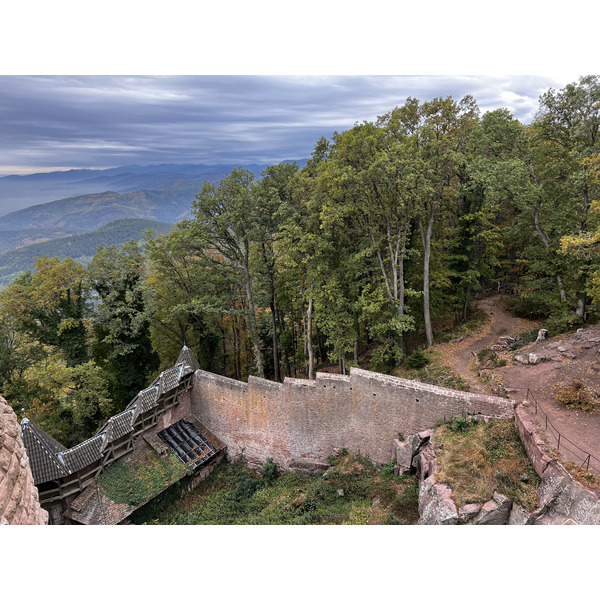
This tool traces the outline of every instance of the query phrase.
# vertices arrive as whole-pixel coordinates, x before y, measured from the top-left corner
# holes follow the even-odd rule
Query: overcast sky
[[[181,163],[275,163],[280,161],[308,158],[318,138],[348,129],[356,122],[372,120],[413,96],[423,101],[439,96],[451,96],[458,100],[466,94],[474,95],[482,112],[504,107],[525,123],[535,115],[540,94],[550,87],[561,88],[570,80],[543,76],[159,76],[5,76],[0,77],[0,175],[25,173],[63,168],[102,168],[132,164]]]

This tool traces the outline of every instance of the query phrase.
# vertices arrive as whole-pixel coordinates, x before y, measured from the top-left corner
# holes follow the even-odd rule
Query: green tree
[[[421,105],[421,123],[417,132],[419,139],[419,150],[425,169],[426,184],[422,188],[419,228],[423,247],[423,296],[425,329],[428,346],[433,345],[433,334],[431,322],[430,297],[430,277],[432,238],[436,219],[444,208],[455,205],[460,191],[459,171],[466,163],[465,144],[478,119],[478,109],[473,98],[467,95],[458,103],[450,97],[445,99],[437,98]]]
[[[14,326],[42,344],[60,349],[64,354],[68,365],[72,366],[87,362],[88,356],[86,341],[86,320],[89,315],[88,301],[85,289],[85,272],[83,266],[70,258],[62,260],[45,256],[36,260],[34,272],[27,272],[9,285],[0,295],[0,302],[2,313],[11,318]]]
[[[260,236],[256,230],[256,225],[259,208],[253,174],[248,170],[240,168],[233,170],[218,186],[206,181],[192,203],[192,213],[194,217],[194,234],[196,238],[196,250],[203,253],[204,257],[212,259],[216,266],[230,269],[240,276],[245,292],[247,322],[254,353],[256,371],[260,377],[264,377],[264,360],[258,328],[253,285],[253,273],[251,267],[251,252],[254,245],[260,242]]]
[[[148,384],[150,377],[158,370],[159,360],[157,353],[152,349],[149,326],[150,322],[150,308],[148,298],[148,290],[145,284],[145,263],[142,251],[138,243],[132,240],[120,248],[116,246],[100,247],[87,268],[91,288],[97,293],[99,300],[95,323],[95,338],[94,358],[107,374],[110,394],[114,400],[117,410],[122,410],[133,397]]]

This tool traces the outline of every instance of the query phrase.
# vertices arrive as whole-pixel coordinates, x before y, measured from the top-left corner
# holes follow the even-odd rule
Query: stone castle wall
[[[37,487],[34,484],[27,454],[21,438],[21,430],[14,412],[4,398],[0,395],[0,525],[13,524],[20,525],[48,523],[48,513],[40,507]]]
[[[196,371],[192,394],[192,410],[199,420],[227,445],[229,456],[236,457],[244,454],[251,464],[261,464],[271,457],[283,467],[294,468],[326,466],[326,458],[342,447],[353,453],[359,452],[382,465],[392,459],[392,442],[400,433],[405,437],[434,425],[438,419],[450,419],[470,414],[493,418],[514,418],[514,404],[511,400],[457,391],[353,368],[348,376],[319,373],[314,381],[286,378],[283,385],[251,376],[245,383],[203,371]]]

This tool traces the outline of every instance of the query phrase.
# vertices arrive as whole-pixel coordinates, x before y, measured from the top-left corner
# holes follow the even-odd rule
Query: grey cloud
[[[555,81],[547,77],[421,76],[288,76],[118,76],[1,76],[0,81],[0,165],[100,167],[165,162],[210,163],[229,162],[271,162],[309,157],[319,136],[331,137],[334,131],[342,131],[363,120],[372,120],[413,96],[424,101],[434,97],[451,95],[458,99],[468,93],[474,96],[483,111],[506,106],[519,119],[529,121],[536,112],[538,96],[549,87],[561,87],[570,81]]]

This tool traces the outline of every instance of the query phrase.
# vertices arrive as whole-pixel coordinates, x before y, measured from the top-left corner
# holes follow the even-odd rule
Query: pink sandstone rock
[[[464,506],[460,508],[459,513],[459,523],[467,523],[473,519],[474,517],[478,515],[482,507],[478,504],[472,503]]]
[[[434,475],[424,480],[421,484],[419,498],[419,510],[420,518],[418,522],[419,525],[454,525],[458,523],[458,513],[454,502],[451,497],[452,491],[450,487],[444,484],[436,484]]]
[[[4,398],[0,395],[0,525],[15,524],[19,525],[32,524],[48,524],[48,513],[40,507],[37,489],[34,484],[28,458],[21,437],[21,431],[15,414]]]
[[[478,516],[473,520],[473,524],[480,525],[503,525],[507,524],[512,505],[512,500],[505,496],[494,492],[494,495],[492,499],[484,504]]]

